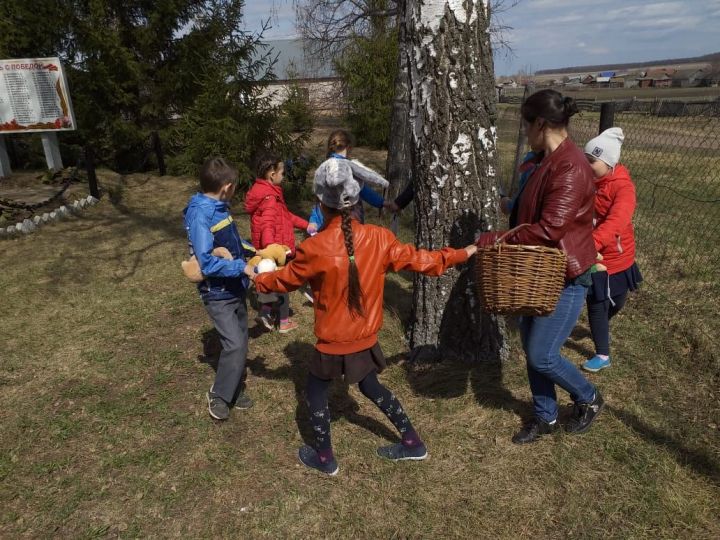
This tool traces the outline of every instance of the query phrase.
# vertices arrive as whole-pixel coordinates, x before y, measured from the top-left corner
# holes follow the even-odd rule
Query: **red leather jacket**
[[[530,223],[529,227],[524,228],[509,236],[506,241],[513,244],[540,245],[559,248],[567,254],[566,279],[573,279],[588,270],[596,261],[596,251],[593,239],[593,219],[594,191],[593,172],[583,153],[568,137],[550,154],[544,157],[539,166],[529,179],[520,197],[517,224]]]
[[[630,267],[635,260],[635,245],[632,219],[636,204],[636,197],[635,188],[627,168],[619,164],[604,177],[594,180],[597,190],[595,198],[595,227],[593,234],[596,249],[603,257],[602,264],[606,266],[609,274],[619,273]]]
[[[294,255],[295,245],[294,228],[304,229],[308,228],[308,222],[304,219],[291,213],[288,209],[285,202],[282,188],[265,179],[256,179],[254,184],[248,192],[245,199],[245,209],[251,216],[251,242],[258,249],[262,249],[274,243],[288,246]]]
[[[403,244],[387,229],[371,225],[363,225],[353,219],[352,224],[354,249],[360,284],[363,292],[364,317],[353,316],[347,307],[347,291],[349,262],[341,226],[341,216],[336,216],[315,236],[305,240],[298,246],[296,258],[276,272],[259,274],[254,280],[258,292],[288,292],[296,289],[306,282],[310,284],[314,300],[316,347],[321,352],[338,355],[362,351],[375,345],[383,320],[383,298],[385,275],[387,271],[409,270],[435,276],[441,275],[447,268],[464,262],[468,259],[465,249],[444,248],[438,251],[420,250],[409,244]]]

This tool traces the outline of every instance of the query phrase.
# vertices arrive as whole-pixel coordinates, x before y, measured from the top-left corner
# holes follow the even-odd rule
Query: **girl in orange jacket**
[[[587,300],[588,316],[596,354],[582,365],[584,369],[592,373],[611,366],[609,322],[624,306],[628,291],[636,290],[643,278],[635,261],[635,244],[632,220],[636,205],[635,187],[626,168],[619,161],[624,134],[620,128],[612,127],[587,143],[585,153],[595,176],[595,213],[593,235],[596,250],[602,257],[601,264],[606,270],[593,273]]]
[[[339,160],[328,160],[319,167],[315,177],[315,192],[320,201],[326,225],[318,234],[306,240],[298,247],[295,259],[279,271],[257,275],[255,279],[256,289],[261,292],[289,292],[309,282],[314,299],[316,350],[309,364],[306,394],[315,439],[313,447],[305,445],[299,449],[299,460],[307,466],[333,476],[339,471],[332,449],[327,394],[332,379],[343,378],[350,384],[357,383],[361,392],[378,406],[400,432],[402,442],[377,449],[378,455],[393,460],[423,460],[427,455],[426,448],[395,395],[378,381],[377,374],[387,366],[376,335],[382,326],[385,272],[390,271],[409,270],[437,276],[452,266],[464,262],[477,251],[474,245],[461,249],[444,248],[438,251],[419,250],[410,245],[400,243],[395,236],[385,228],[359,223],[350,211],[357,202],[362,187],[349,168],[338,167]]]

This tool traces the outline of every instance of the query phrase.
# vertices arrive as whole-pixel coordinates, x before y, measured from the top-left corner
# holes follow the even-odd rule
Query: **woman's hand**
[[[477,246],[474,244],[470,244],[472,245],[467,246],[464,248],[469,258],[476,254],[477,252]]]
[[[308,226],[306,230],[307,234],[311,236],[313,236],[318,233],[318,228],[316,223],[311,222]]]

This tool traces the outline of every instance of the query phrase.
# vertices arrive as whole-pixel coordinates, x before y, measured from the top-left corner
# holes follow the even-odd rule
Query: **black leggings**
[[[331,448],[330,422],[330,414],[328,406],[328,389],[332,381],[319,378],[310,373],[308,375],[306,393],[307,402],[310,412],[310,419],[315,438],[316,450],[325,450]],[[376,372],[372,372],[357,384],[360,390],[368,399],[374,402],[400,432],[401,436],[407,433],[414,433],[414,429],[397,398],[385,387],[378,381]]]
[[[278,314],[279,320],[285,320],[289,318],[290,314],[290,310],[289,295],[286,293],[272,293],[277,298],[272,302],[266,302],[262,304],[271,310],[274,309],[276,310]]]
[[[595,300],[593,296],[588,296],[587,302],[588,316],[591,332],[595,347],[595,353],[610,356],[610,342],[609,323],[610,319],[620,311],[626,302],[627,296],[627,291],[623,293],[612,297],[612,303],[609,298],[601,301]]]

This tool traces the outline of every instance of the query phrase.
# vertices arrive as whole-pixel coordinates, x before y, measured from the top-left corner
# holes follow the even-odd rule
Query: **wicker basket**
[[[514,245],[502,243],[504,237],[529,224],[524,224],[502,235],[496,244],[479,249],[476,257],[477,289],[484,310],[490,313],[509,315],[544,316],[553,312],[564,286],[566,267],[566,254],[558,249],[539,246]]]

